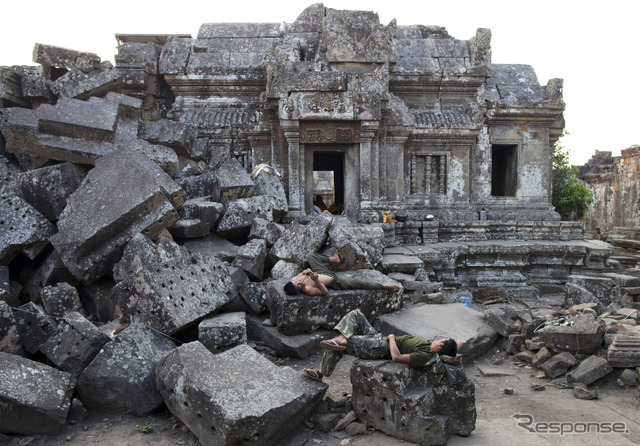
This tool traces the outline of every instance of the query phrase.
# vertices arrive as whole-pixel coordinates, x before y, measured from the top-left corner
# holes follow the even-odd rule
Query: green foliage
[[[144,434],[149,434],[153,432],[154,426],[154,422],[153,424],[152,422],[145,425],[136,425],[136,429],[140,432]]]
[[[562,137],[569,133],[565,131],[555,144],[553,154],[552,189],[552,203],[563,220],[579,219],[582,218],[584,212],[593,201],[593,193],[577,180],[577,176],[579,172],[579,168],[569,163],[569,150],[565,148],[562,141]]]

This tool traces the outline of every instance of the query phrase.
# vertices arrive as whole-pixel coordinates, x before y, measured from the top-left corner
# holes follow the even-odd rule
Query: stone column
[[[385,139],[386,146],[384,150],[385,154],[384,156],[386,164],[386,173],[385,184],[380,186],[381,195],[386,195],[386,200],[390,202],[399,202],[404,199],[405,177],[404,146],[411,132],[411,128],[398,131],[394,129],[393,133],[389,132]]]
[[[288,188],[289,212],[299,213],[304,211],[304,191],[304,175],[303,171],[304,167],[304,162],[300,150],[300,139],[299,122],[296,120],[281,120],[280,124],[285,136],[287,143],[288,167]]]
[[[370,202],[376,199],[378,195],[378,152],[374,150],[372,142],[377,133],[379,125],[379,121],[362,121],[360,129],[360,183],[361,187],[360,196],[361,201],[364,207],[364,202]]]

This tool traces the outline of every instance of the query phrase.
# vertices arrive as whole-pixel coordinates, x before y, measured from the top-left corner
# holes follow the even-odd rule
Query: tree
[[[562,137],[569,133],[565,131],[561,137],[556,142],[553,149],[552,190],[552,203],[563,220],[581,219],[584,212],[593,201],[593,193],[581,183],[578,180],[577,176],[579,172],[578,168],[569,162],[569,151],[564,145]]]

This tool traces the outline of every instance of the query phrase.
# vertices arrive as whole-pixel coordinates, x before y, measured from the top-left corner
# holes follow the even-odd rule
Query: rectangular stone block
[[[19,73],[7,67],[0,67],[0,107],[13,107],[17,106],[22,107],[29,107],[30,105],[29,100],[23,96],[22,92],[21,77]]]
[[[20,337],[21,344],[28,353],[36,353],[39,349],[41,345],[57,332],[58,326],[55,320],[45,313],[39,305],[30,302],[13,311]]]
[[[321,350],[319,343],[325,339],[330,339],[333,335],[331,330],[320,329],[310,334],[304,334],[288,336],[281,333],[274,327],[269,324],[265,325],[262,319],[254,316],[247,316],[246,320],[247,326],[247,334],[249,339],[260,341],[267,345],[271,349],[279,356],[284,358],[293,357],[303,359]]]
[[[82,52],[70,49],[37,43],[34,46],[32,61],[47,67],[54,67],[65,68],[69,70],[76,69],[86,73],[98,68],[100,64],[100,58],[97,54],[86,52]]]
[[[613,371],[613,367],[606,359],[596,356],[590,356],[579,364],[577,368],[569,373],[567,376],[570,381],[579,382],[587,386],[589,385]]]
[[[182,157],[191,158],[191,150],[195,143],[198,131],[196,127],[188,124],[173,121],[166,119],[162,119],[154,122],[147,122],[142,125],[140,137],[154,144],[164,145],[173,149],[177,155]]]
[[[446,376],[442,377],[439,383],[433,385],[429,379],[427,368],[413,369],[405,365],[386,360],[368,360],[356,359],[351,367],[350,377],[353,388],[352,402],[354,410],[362,422],[393,437],[409,442],[421,445],[444,445],[452,435],[469,436],[475,428],[476,417],[475,396],[475,385],[470,381],[455,385],[449,383]]]
[[[607,361],[614,367],[640,367],[640,337],[622,334],[617,334],[608,349],[607,356]]]
[[[172,259],[160,263],[143,266],[135,275],[129,275],[114,288],[114,297],[119,301],[123,314],[134,322],[141,322],[163,333],[170,335],[196,324],[206,316],[218,310],[237,297],[237,291],[225,264],[213,257],[205,257],[197,253]]]
[[[246,343],[247,339],[247,330],[245,316],[245,312],[235,312],[231,313],[222,313],[202,320],[198,326],[198,340],[210,351],[215,353],[222,348],[236,345]]]
[[[59,97],[64,97],[80,99],[86,99],[92,96],[103,96],[108,92],[122,92],[122,74],[118,69],[114,68],[109,63],[100,69],[85,73],[70,72],[50,83],[51,90]]]
[[[572,325],[547,326],[544,330],[543,338],[545,345],[551,349],[564,352],[589,354],[597,352],[601,348],[603,339],[603,333],[601,327],[592,315],[588,314],[581,315],[579,314],[571,318]]]
[[[67,205],[58,222],[58,233],[50,239],[69,270],[77,279],[87,283],[97,280],[119,259],[126,244],[134,234],[141,232],[149,237],[153,237],[178,219],[176,209],[185,201],[182,191],[174,181],[154,163],[142,154],[121,147],[117,150],[99,159],[82,184],[68,199]]]
[[[298,425],[321,399],[327,388],[326,384],[307,379],[299,373],[288,367],[279,367],[275,365],[247,345],[241,345],[214,356],[200,342],[192,342],[177,348],[163,358],[156,368],[158,388],[171,412],[187,426],[198,438],[201,444],[214,445],[274,445]]]
[[[284,284],[290,279],[280,279],[269,283],[267,289],[267,305],[270,311],[272,323],[284,334],[293,335],[313,332],[319,328],[325,328],[331,330],[349,311],[359,308],[369,321],[374,321],[379,315],[396,311],[402,306],[402,287],[396,293],[386,290],[364,290],[360,289],[346,290],[329,289],[329,294],[322,296],[309,296],[303,293],[293,296],[288,295],[283,291]],[[360,270],[352,272],[353,277],[369,282],[382,283],[394,283],[388,277],[378,271],[368,270]]]
[[[15,355],[0,352],[0,432],[25,435],[48,434],[59,432],[65,424],[76,382],[75,378],[69,373],[57,370],[50,366]]]

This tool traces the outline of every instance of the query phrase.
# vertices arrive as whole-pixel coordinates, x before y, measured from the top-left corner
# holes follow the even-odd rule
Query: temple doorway
[[[312,195],[314,202],[319,195],[329,211],[336,216],[344,213],[344,152],[336,151],[313,151],[313,188]]]

